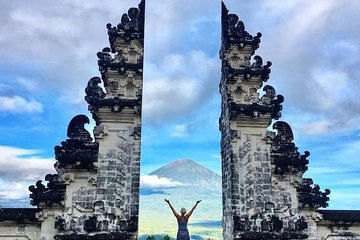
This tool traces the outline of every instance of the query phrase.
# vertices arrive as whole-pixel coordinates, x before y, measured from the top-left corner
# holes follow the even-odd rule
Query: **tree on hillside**
[[[156,240],[154,236],[149,236],[145,239],[148,240]]]
[[[166,235],[161,239],[164,240],[171,240],[171,238],[167,235]]]

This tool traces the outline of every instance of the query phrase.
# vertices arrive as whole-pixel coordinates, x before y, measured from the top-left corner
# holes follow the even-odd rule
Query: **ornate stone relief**
[[[84,127],[85,124],[90,122],[87,116],[83,115],[77,115],[70,121],[67,134],[69,138],[61,143],[61,146],[55,146],[55,157],[58,162],[56,163],[56,167],[60,169],[63,168],[78,169],[76,168],[87,169],[94,169],[94,163],[97,159],[98,149],[98,144],[92,141],[90,134]]]
[[[307,207],[310,208],[314,208],[316,209],[321,207],[326,208],[328,205],[330,190],[326,188],[324,192],[320,191],[320,187],[318,184],[314,184],[314,186],[310,186],[313,185],[313,180],[310,178],[304,178],[303,177],[302,182],[298,188],[298,198],[300,205],[301,208]]]
[[[223,174],[223,203],[225,204],[223,214],[226,220],[224,226],[224,239],[302,239],[307,238],[306,230],[308,225],[305,217],[297,212],[297,202],[298,198],[297,189],[300,185],[302,174],[286,175],[290,171],[297,172],[306,170],[308,152],[301,156],[292,142],[293,136],[284,132],[285,124],[279,122],[274,124],[277,134],[266,130],[272,119],[279,119],[281,115],[283,96],[277,95],[275,89],[271,85],[261,86],[269,79],[271,62],[264,64],[262,59],[259,55],[254,56],[254,62],[250,62],[251,57],[259,46],[261,34],[259,33],[254,37],[245,31],[244,25],[235,14],[229,14],[223,3],[222,18],[222,43],[220,53],[222,61],[222,78],[220,84],[220,92],[222,96],[222,111],[220,120]],[[264,94],[260,94],[259,89],[263,88]],[[231,149],[231,157],[226,149]]]
[[[275,173],[282,174],[286,172],[290,172],[295,173],[299,171],[304,173],[307,169],[307,165],[310,161],[306,159],[311,154],[307,151],[305,151],[303,156],[297,151],[298,149],[292,141],[294,139],[291,127],[287,123],[282,121],[279,121],[273,124],[273,129],[277,130],[277,133],[272,142],[271,147],[271,151],[272,161],[275,166]]]

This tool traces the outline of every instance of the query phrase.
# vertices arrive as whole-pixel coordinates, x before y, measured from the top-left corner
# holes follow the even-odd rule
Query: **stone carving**
[[[96,215],[101,216],[106,213],[104,220],[108,221],[107,223],[98,217],[96,231],[100,231],[100,228],[107,226],[109,232],[117,229],[125,232],[136,232],[137,228],[138,204],[138,189],[139,185],[133,185],[140,170],[135,168],[139,162],[139,150],[136,150],[135,141],[141,140],[135,138],[140,132],[140,128],[136,127],[129,127],[118,129],[108,129],[108,134],[112,139],[115,146],[104,148],[99,157],[97,185],[96,197],[104,202],[104,214]],[[96,201],[94,204],[99,205]]]
[[[266,85],[265,87],[264,85],[263,91],[265,91],[265,94],[261,97],[261,101],[264,105],[268,105],[268,106],[272,104],[274,99],[275,99],[276,95],[276,91],[275,90],[272,86],[268,85]],[[279,99],[279,96],[278,97]]]
[[[142,0],[137,8],[130,8],[127,14],[123,14],[121,19],[121,23],[114,27],[109,22],[106,26],[108,30],[109,40],[111,47],[112,52],[115,53],[116,51],[116,44],[117,37],[123,38],[126,42],[130,42],[132,40],[136,39],[143,42],[144,34],[144,30],[145,2],[146,1]]]
[[[108,129],[106,125],[97,125],[99,126],[95,126],[94,131],[94,135],[96,139],[101,139],[108,135]]]
[[[252,148],[251,141],[251,137],[247,135],[246,138],[245,142],[239,147],[239,159],[245,159],[245,155],[246,157],[247,155],[251,150]]]
[[[278,217],[271,214],[266,214],[262,219],[261,216],[256,216],[250,219],[247,216],[244,220],[238,217],[234,217],[234,230],[241,233],[241,237],[235,239],[307,239],[308,236],[305,234],[296,232],[306,229],[307,225],[303,218],[290,223],[290,221],[287,223],[294,226],[290,228],[285,228],[283,220]]]
[[[240,54],[242,53],[238,50],[240,49],[233,49],[226,56],[229,60],[228,62],[231,68],[236,69],[243,67],[249,66],[250,64],[251,54]]]
[[[245,31],[244,25],[235,14],[229,14],[223,3],[222,16],[222,43],[220,53],[220,57],[222,61],[222,78],[220,82],[220,92],[222,96],[222,110],[220,120],[222,165],[223,173],[223,191],[224,239],[304,239],[308,237],[306,233],[307,223],[302,215],[298,212],[291,214],[290,209],[296,209],[296,183],[288,187],[288,182],[296,182],[299,176],[281,176],[290,171],[301,174],[296,168],[303,169],[301,164],[307,161],[308,151],[301,157],[292,141],[293,137],[291,133],[282,138],[279,130],[276,134],[266,130],[272,119],[280,119],[283,99],[283,95],[277,95],[275,90],[270,84],[263,87],[264,94],[260,97],[259,90],[265,82],[269,79],[271,62],[264,64],[262,59],[259,55],[254,56],[254,62],[250,64],[250,58],[259,46],[261,33],[254,37]],[[296,155],[296,164],[287,162],[292,155]],[[281,123],[273,125],[275,129],[284,130]],[[282,148],[284,144],[294,152]],[[276,170],[272,169],[274,165]]]
[[[54,225],[55,229],[57,229],[59,231],[65,231],[66,229],[66,223],[65,219],[60,216],[58,216],[55,222],[55,227]]]
[[[41,210],[42,209],[36,208],[0,208],[0,222],[6,221],[7,222],[13,221],[17,222],[20,226],[25,226],[23,225],[25,222],[32,221],[36,221]]]
[[[97,102],[101,99],[104,98],[105,94],[103,91],[103,89],[99,86],[97,85],[101,83],[101,79],[98,77],[94,77],[89,80],[86,88],[85,91],[86,94],[85,99],[89,105]]]
[[[103,78],[107,93],[106,98],[115,97],[119,97],[123,99],[123,98],[132,99],[138,98],[142,96],[142,84],[140,79],[141,75],[136,74],[133,72],[129,72],[125,74],[124,74],[123,78],[114,78],[110,73],[111,77],[108,77],[108,73],[104,74]]]
[[[255,56],[255,63],[254,63],[250,66],[243,65],[244,61],[242,61],[238,60],[233,57],[228,60],[225,60],[224,65],[225,74],[227,75],[227,81],[232,80],[236,77],[241,77],[245,80],[248,80],[255,77],[262,79],[260,80],[266,82],[269,78],[271,72],[270,68],[272,64],[269,60],[265,65],[260,65],[258,64],[262,64],[262,60],[260,56],[256,55],[258,56]],[[240,61],[240,63],[237,62]]]
[[[85,231],[90,233],[96,231],[97,229],[97,217],[95,216],[90,216],[86,221],[85,219],[84,229]]]
[[[232,118],[244,115],[256,118],[265,115],[270,114],[271,118],[278,120],[281,116],[282,105],[281,104],[284,100],[283,95],[276,95],[275,89],[267,84],[263,89],[266,92],[260,100],[258,90],[265,81],[269,78],[271,62],[267,62],[267,65],[262,65],[262,59],[259,55],[254,57],[255,61],[252,65],[238,68],[233,68],[234,64],[237,65],[237,63],[231,63],[228,56],[225,53],[223,60],[223,82],[225,79],[229,86],[225,86],[224,90],[230,91],[228,99],[230,114],[230,118]],[[250,79],[256,77],[256,81],[247,81]]]
[[[263,61],[261,57],[258,55],[257,55],[254,57],[255,63],[254,62],[251,66],[252,69],[260,69],[264,66],[261,65],[263,65]],[[271,65],[271,62],[268,62],[268,65]]]
[[[104,47],[102,51],[97,53],[97,57],[99,58],[98,63],[100,73],[103,74],[107,71],[109,65],[113,59],[113,58],[110,53],[111,51],[112,50],[108,47]],[[118,59],[118,62],[121,62],[122,60],[123,59]],[[107,87],[105,84],[105,88]]]
[[[235,14],[230,14],[224,3],[222,1],[222,45],[228,46],[231,44],[237,44],[241,49],[246,45],[251,47],[253,52],[259,47],[260,39],[263,34],[259,33],[255,36],[250,35],[245,29],[243,22],[239,20],[238,16]]]
[[[72,205],[80,212],[93,212],[93,204],[96,198],[96,189],[89,188],[82,186],[84,187],[81,187],[72,193]]]
[[[112,99],[105,99],[101,104],[102,107],[110,107],[114,112],[118,112],[122,111],[125,107],[131,108],[135,108],[135,107],[140,105],[141,103],[141,98],[135,99],[134,100],[130,99],[121,99],[117,97],[116,97]]]
[[[261,105],[257,103],[252,103],[251,105],[247,104],[238,104],[234,102],[229,102],[230,117],[233,118],[243,115],[255,118],[262,116],[260,115],[270,114],[273,119],[279,119],[281,116],[282,105],[281,104],[283,101],[283,97],[279,94],[277,98],[272,100],[270,105],[266,106],[267,105]]]
[[[322,239],[331,240],[359,240],[360,238],[360,234],[355,233],[348,231],[342,231],[344,232],[339,232],[328,234]]]
[[[98,144],[92,141],[90,134],[84,127],[85,124],[90,122],[89,121],[88,117],[84,115],[76,115],[70,122],[68,128],[67,136],[70,138],[65,141],[61,142],[61,146],[55,146],[55,158],[58,162],[57,163],[57,168],[73,168],[77,169],[82,168],[89,169],[94,168],[93,163],[96,161],[98,152]]]
[[[142,75],[143,62],[141,49],[134,44],[131,46],[129,46],[129,49],[124,49],[124,48],[113,57],[109,52],[109,48],[103,48],[102,52],[98,52],[97,55],[99,59],[98,61],[99,71],[104,75],[109,69],[117,71],[120,74],[124,74],[130,71],[135,71],[137,74]],[[109,85],[105,84],[105,88]],[[111,92],[108,90],[107,88],[107,92]]]
[[[71,120],[68,126],[67,132],[67,136],[72,140],[86,141],[87,142],[92,141],[92,139],[89,132],[85,129],[84,125],[87,124],[91,123],[90,122],[87,116],[83,115],[77,115]]]
[[[275,231],[280,232],[283,227],[283,223],[278,217],[274,216],[270,217],[272,218],[267,219],[263,219],[261,222],[261,231],[266,232],[266,231],[270,232]]]
[[[94,104],[90,108],[94,118],[98,125],[93,133],[100,144],[97,168],[96,199],[103,202],[102,207],[97,210],[98,206],[94,205],[96,218],[87,218],[88,225],[87,230],[100,237],[101,233],[97,232],[107,230],[108,234],[106,239],[113,239],[109,238],[116,233],[123,234],[116,237],[120,239],[136,239],[138,217],[139,187],[139,162],[140,154],[139,143],[141,136],[140,124],[142,96],[143,54],[144,12],[145,1],[141,1],[138,8],[132,8],[122,16],[121,23],[116,26],[107,23],[110,44],[110,48],[105,48],[97,54],[99,67],[106,91],[105,97]],[[121,128],[111,128],[111,123]],[[129,126],[129,118],[131,122],[133,126]],[[105,110],[111,108],[111,113]],[[101,116],[102,122],[100,122],[98,116]]]
[[[132,133],[131,132],[130,136],[133,136],[135,140],[137,140],[141,139],[141,126],[136,126],[138,127],[134,127]]]
[[[134,233],[132,232],[121,232],[119,233],[100,233],[95,235],[83,234],[79,234],[75,233],[68,235],[58,235],[54,236],[54,239],[57,240],[108,240],[127,239],[134,239],[133,236]]]
[[[310,161],[306,158],[311,154],[306,150],[303,156],[297,151],[298,149],[292,141],[294,140],[292,129],[287,123],[282,121],[279,121],[273,124],[273,129],[277,130],[277,133],[271,144],[271,153],[272,161],[275,166],[275,173],[279,174],[283,174],[287,172],[296,172],[300,171],[304,173],[307,169],[307,165]]]
[[[301,217],[295,220],[290,220],[288,223],[288,229],[291,231],[299,231],[306,230],[308,227],[308,222],[307,224],[306,220],[304,216],[301,216]]]
[[[327,189],[326,188],[324,192],[320,191],[320,186],[316,184],[313,185],[315,186],[310,186],[313,184],[313,180],[310,178],[303,178],[302,180],[302,184],[298,187],[297,192],[298,190],[298,199],[301,208],[307,207],[312,208],[317,208],[315,209],[322,207],[324,208],[328,206],[329,197],[327,196],[329,195],[331,191]]]
[[[119,58],[124,59],[125,62],[132,64],[136,64],[140,63],[143,64],[143,56],[142,58],[143,52],[142,47],[134,43],[130,43],[126,48],[119,49],[117,58],[118,57],[121,57]],[[138,71],[138,73],[142,74],[142,69],[140,68],[136,70]]]
[[[99,120],[95,113],[100,107],[105,108],[109,108],[114,112],[121,112],[123,109],[128,108],[133,109],[135,114],[141,115],[141,107],[142,97],[139,97],[135,99],[122,99],[118,97],[114,97],[112,98],[106,98],[99,101],[90,105],[89,104],[89,109],[92,114],[93,118],[96,122],[98,124],[100,124]]]
[[[58,176],[57,174],[50,174],[46,175],[45,180],[49,182],[46,187],[42,184],[42,180],[38,180],[35,185],[36,186],[32,185],[28,187],[29,191],[31,192],[29,196],[32,200],[30,202],[31,205],[36,206],[40,206],[40,204],[44,204],[47,206],[49,206],[53,204],[61,204],[64,199],[65,195],[65,184],[59,181]]]

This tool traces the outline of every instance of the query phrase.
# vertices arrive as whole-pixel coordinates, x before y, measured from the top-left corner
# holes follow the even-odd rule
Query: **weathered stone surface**
[[[312,208],[316,209],[321,207],[326,208],[328,205],[330,190],[326,188],[324,192],[320,191],[320,187],[316,183],[312,188],[313,180],[310,178],[303,178],[301,183],[297,190],[298,192],[299,207],[302,208],[309,207],[307,208]]]
[[[94,172],[70,177],[68,193],[71,200],[66,202],[67,212],[58,217],[58,225],[59,232],[55,239],[136,239],[138,226],[140,162],[141,116],[142,90],[144,18],[144,1],[142,1],[138,8],[131,8],[128,13],[123,15],[121,22],[117,27],[107,26],[111,48],[105,48],[97,54],[101,79],[97,77],[91,78],[85,91],[85,99],[89,105],[89,109],[96,123],[94,131],[95,141],[98,147],[96,157]],[[100,83],[104,83],[105,93],[100,86]]]
[[[67,168],[70,169],[94,169],[94,163],[97,159],[98,153],[98,143],[92,141],[90,134],[84,127],[85,124],[90,122],[87,116],[83,115],[76,115],[70,122],[68,128],[67,134],[69,138],[61,143],[61,146],[55,146],[55,157],[57,161],[56,167],[59,169]]]
[[[36,214],[41,210],[37,208],[0,208],[0,222],[5,221],[14,221],[20,224],[22,223],[31,222],[37,222],[37,219]]]
[[[273,124],[273,129],[277,129],[277,133],[272,140],[271,146],[271,150],[272,164],[275,165],[275,173],[278,174],[283,175],[285,172],[290,173],[302,172],[303,174],[307,169],[307,165],[310,161],[306,159],[311,154],[306,150],[303,156],[297,151],[298,149],[292,141],[294,140],[292,129],[287,123],[282,121],[278,121]]]
[[[284,99],[281,95],[276,95],[275,89],[269,85],[262,87],[263,83],[269,79],[271,62],[264,65],[261,56],[255,56],[252,64],[251,59],[260,42],[259,37],[253,37],[245,31],[243,23],[233,14],[228,14],[227,10],[223,4],[222,19],[223,33],[220,54],[222,62],[222,78],[220,82],[220,90],[222,101],[222,111],[220,119],[222,165],[223,173],[223,204],[224,226],[224,239],[302,239],[307,238],[307,226],[306,219],[297,210],[297,193],[296,188],[301,180],[301,173],[294,176],[284,175],[289,166],[296,168],[296,172],[305,172],[306,156],[301,157],[293,143],[291,144],[292,136],[283,133],[280,122],[273,127],[278,130],[277,134],[267,130],[272,120],[280,118],[281,104]],[[265,93],[261,96],[258,92],[261,88]]]
[[[44,208],[38,214],[37,219],[41,224],[41,240],[53,239],[56,234],[55,239],[136,239],[138,227],[140,162],[141,118],[143,54],[144,18],[144,0],[137,8],[131,8],[128,13],[123,15],[121,22],[117,27],[107,26],[111,48],[104,48],[102,52],[98,52],[98,61],[101,78],[95,77],[90,79],[85,90],[85,99],[96,123],[94,131],[95,143],[83,125],[90,122],[86,116],[78,115],[70,121],[68,129],[68,139],[55,148],[57,174],[45,176],[48,183],[46,187],[39,180],[35,186],[30,186],[32,205]],[[104,83],[105,93],[100,85]]]
[[[18,239],[16,240],[40,239],[41,229],[41,223],[36,216],[40,209],[30,208],[0,208],[0,239],[9,240]]]
[[[65,185],[61,182],[59,180],[59,176],[56,174],[50,174],[46,175],[45,180],[49,181],[46,188],[42,183],[42,179],[37,181],[35,186],[33,185],[29,186],[29,190],[31,193],[29,197],[31,198],[30,204],[34,206],[40,206],[44,204],[47,206],[51,206],[53,204],[63,204],[63,201],[65,197]]]
[[[261,56],[255,56],[252,64],[252,57],[259,46],[261,33],[254,37],[246,31],[244,25],[235,14],[230,14],[223,3],[222,8],[222,41],[220,55],[222,62],[222,72],[220,84],[220,90],[222,102],[222,109],[219,121],[219,128],[221,132],[222,178],[223,190],[223,223],[224,231],[223,236],[225,240],[240,239],[358,239],[359,234],[359,219],[349,216],[343,211],[321,211],[315,212],[318,207],[327,207],[329,198],[330,190],[320,191],[320,187],[309,179],[301,178],[307,169],[309,154],[306,150],[302,156],[293,142],[294,137],[290,126],[286,122],[280,121],[274,123],[273,128],[276,132],[267,131],[273,119],[280,119],[281,104],[284,99],[281,95],[276,95],[275,89],[269,85],[261,87],[269,78],[271,61],[264,65]],[[261,88],[265,92],[261,97],[259,92]]]
[[[228,14],[228,10],[223,2],[222,3],[222,49],[220,50],[226,49],[229,45],[234,44],[238,45],[241,48],[245,48],[250,50],[253,54],[255,50],[259,47],[260,39],[262,35],[261,33],[257,33],[257,35],[253,36],[246,31],[245,32],[245,27],[243,22],[239,20],[238,16],[234,14]],[[245,57],[241,59],[246,59]],[[246,58],[249,60],[251,58]]]

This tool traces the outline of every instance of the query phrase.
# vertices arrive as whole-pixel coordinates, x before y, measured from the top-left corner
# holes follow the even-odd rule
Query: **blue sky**
[[[53,169],[53,147],[66,139],[67,124],[75,114],[89,114],[84,99],[84,90],[88,80],[94,76],[99,76],[96,52],[109,45],[105,23],[117,24],[122,14],[138,2],[129,0],[100,2],[96,1],[73,1],[67,0],[55,3],[41,0],[32,2],[14,1],[0,1],[1,20],[0,35],[0,119],[1,123],[0,152],[0,205],[28,204],[26,187]],[[230,11],[237,14],[244,21],[247,31],[253,34],[260,32],[264,35],[257,54],[273,63],[269,82],[285,99],[282,121],[286,121],[292,126],[300,152],[307,150],[311,152],[309,170],[306,174],[322,187],[332,189],[330,208],[356,208],[360,197],[360,123],[360,102],[357,96],[360,89],[360,23],[357,19],[360,2],[355,0],[339,1],[334,0],[248,1],[225,1]],[[175,159],[190,158],[220,173],[220,165],[218,120],[220,108],[218,85],[220,77],[220,61],[218,55],[220,43],[220,1],[206,0],[146,0],[146,24],[142,148],[142,176]],[[87,127],[91,132],[94,123]]]

